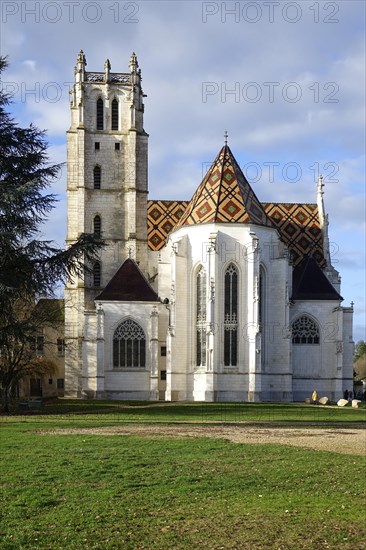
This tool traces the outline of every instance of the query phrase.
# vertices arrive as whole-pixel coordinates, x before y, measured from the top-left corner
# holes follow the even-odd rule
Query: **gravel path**
[[[189,437],[206,437],[226,439],[236,443],[263,444],[281,444],[339,453],[366,456],[366,430],[355,428],[351,429],[343,428],[286,427],[260,426],[247,425],[243,424],[239,425],[205,425],[179,424],[161,425],[133,424],[117,426],[85,428],[50,430],[36,430],[39,435],[56,434],[95,435],[114,436],[136,435],[150,437],[174,438]]]

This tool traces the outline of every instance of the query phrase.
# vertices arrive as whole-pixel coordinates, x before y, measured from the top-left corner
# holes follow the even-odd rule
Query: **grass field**
[[[76,549],[83,548],[106,549],[284,549],[365,548],[365,475],[366,457],[308,450],[280,445],[250,445],[206,438],[167,439],[163,437],[73,434],[63,435],[56,432],[60,428],[103,426],[136,422],[144,423],[211,422],[240,422],[301,425],[311,423],[326,429],[335,425],[358,428],[365,419],[365,410],[322,408],[299,405],[250,404],[166,404],[86,402],[64,400],[47,406],[45,412],[1,418],[1,468],[0,549]],[[42,430],[54,430],[43,435]]]
[[[262,422],[289,422],[293,423],[310,422],[354,422],[360,420],[366,421],[366,406],[360,409],[354,409],[349,406],[344,408],[336,407],[311,406],[300,403],[181,403],[144,402],[134,401],[101,401],[70,399],[61,399],[48,402],[40,415],[36,412],[23,414],[21,418],[25,420],[39,416],[39,420],[48,420],[49,415],[55,422],[58,415],[61,420],[77,421],[81,416],[83,420],[129,422],[204,422],[208,421],[227,422],[235,421]],[[15,407],[10,418],[17,412]],[[7,421],[5,415],[2,420]]]

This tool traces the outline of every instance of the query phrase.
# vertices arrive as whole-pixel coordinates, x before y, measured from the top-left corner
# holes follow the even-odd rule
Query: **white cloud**
[[[30,69],[30,71],[34,72],[36,68],[36,61],[34,60],[26,60],[22,63],[25,68]]]

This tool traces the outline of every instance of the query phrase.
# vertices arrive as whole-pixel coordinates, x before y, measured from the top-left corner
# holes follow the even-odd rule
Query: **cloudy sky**
[[[343,305],[355,302],[354,340],[365,339],[365,32],[365,3],[361,1],[261,1],[239,2],[161,1],[3,1],[1,6],[1,55],[8,55],[10,66],[3,78],[3,86],[14,93],[13,114],[22,125],[33,122],[48,133],[51,160],[63,162],[66,156],[65,134],[70,122],[68,93],[77,54],[81,48],[85,51],[88,71],[102,71],[105,59],[109,58],[114,72],[127,72],[130,53],[136,51],[142,72],[145,101],[145,128],[149,135],[149,198],[189,199],[200,182],[205,171],[223,144],[224,130],[229,132],[229,145],[262,202],[316,202],[316,178],[322,172],[325,184],[325,206],[329,214],[331,247],[334,266],[341,272]],[[44,236],[62,243],[66,232],[65,178],[63,174],[53,187],[61,200],[44,229]]]

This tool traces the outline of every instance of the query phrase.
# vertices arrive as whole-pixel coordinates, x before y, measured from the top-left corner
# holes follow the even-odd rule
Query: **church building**
[[[346,388],[352,387],[353,369],[352,306],[343,307],[339,274],[331,264],[328,233],[328,219],[324,206],[322,177],[314,191],[314,203],[261,203],[248,182],[226,141],[191,199],[184,201],[148,200],[148,136],[143,126],[144,107],[140,71],[135,53],[131,55],[128,73],[113,73],[108,59],[102,72],[87,72],[85,54],[80,51],[75,69],[75,81],[71,93],[71,126],[67,133],[68,199],[67,244],[71,244],[83,232],[103,237],[106,245],[89,273],[68,283],[65,292],[65,395],[99,399],[125,399],[183,401],[302,401],[315,390],[333,400],[340,398]]]

